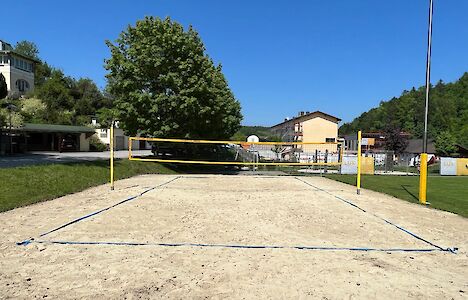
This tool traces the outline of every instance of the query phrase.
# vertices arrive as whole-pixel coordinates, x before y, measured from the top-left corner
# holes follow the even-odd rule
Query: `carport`
[[[32,151],[60,151],[62,139],[72,140],[74,145],[74,151],[89,151],[89,138],[95,133],[95,129],[84,126],[59,125],[51,124],[39,124],[25,123],[25,125],[15,130],[23,137],[17,139],[15,147],[15,152]]]

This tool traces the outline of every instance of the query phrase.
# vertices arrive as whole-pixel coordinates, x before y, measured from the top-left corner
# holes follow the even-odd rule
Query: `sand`
[[[188,175],[146,175],[118,181],[114,192],[107,186],[99,186],[82,192],[0,214],[0,298],[61,298],[116,298],[139,299],[170,298],[318,298],[324,299],[365,298],[466,299],[468,294],[468,220],[456,215],[405,202],[383,194],[365,190],[357,196],[354,187],[319,177]],[[75,219],[115,204],[132,196],[138,197],[41,237],[40,235]],[[444,251],[420,252],[403,252],[402,249],[432,250],[459,247],[457,254]],[[403,227],[433,244],[422,241],[387,223],[384,219]],[[352,251],[347,248],[371,248],[385,251]],[[278,248],[231,248],[235,246],[266,246]],[[15,243],[32,238],[33,242],[22,247]],[[71,242],[75,244],[59,244],[51,242]],[[321,247],[334,250],[315,249]]]

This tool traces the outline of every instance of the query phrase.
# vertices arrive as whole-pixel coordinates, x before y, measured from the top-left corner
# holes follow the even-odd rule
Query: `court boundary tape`
[[[49,234],[57,231],[76,223],[109,210],[115,207],[120,205],[138,198],[149,192],[158,188],[166,185],[182,177],[183,176],[177,176],[167,181],[153,187],[148,188],[142,192],[136,195],[127,198],[119,202],[112,205],[86,215],[75,219],[57,227],[39,235],[39,237],[43,237]],[[18,243],[18,245],[27,245],[31,241],[35,239],[31,238]]]
[[[455,253],[459,250],[455,247],[451,248],[444,248],[433,243],[408,230],[403,227],[384,218],[374,213],[369,212],[352,202],[339,196],[335,195],[308,182],[297,177],[295,179],[309,186],[314,188],[319,191],[326,193],[343,202],[363,212],[363,213],[367,213],[383,221],[388,224],[409,235],[423,242],[427,243],[427,244],[440,250],[441,251]]]
[[[18,243],[18,245],[27,245],[31,243],[46,244],[73,245],[96,246],[146,246],[169,247],[190,247],[213,248],[221,248],[254,249],[286,249],[295,250],[340,251],[374,252],[431,252],[448,251],[443,249],[435,248],[420,249],[414,248],[377,248],[355,247],[343,247],[321,246],[292,246],[270,245],[249,245],[227,244],[188,243],[153,243],[131,242],[117,242],[95,241],[74,241],[52,240],[49,241],[45,240],[36,240],[32,239],[23,242],[22,244]]]
[[[433,252],[437,251],[448,252],[456,254],[458,248],[449,248],[445,249],[430,242],[393,223],[374,214],[370,213],[372,215],[416,238],[421,240],[434,247],[425,249],[403,248],[379,248],[357,247],[337,247],[315,246],[292,246],[270,245],[248,245],[226,244],[190,243],[152,243],[130,242],[91,241],[74,241],[52,240],[37,240],[34,238],[27,239],[21,242],[15,243],[19,246],[26,246],[32,243],[43,244],[78,245],[91,245],[130,246],[149,246],[172,247],[197,247],[216,248],[259,249],[282,249],[328,251],[350,251],[373,252]],[[166,185],[180,178],[190,178],[190,176],[177,176],[165,182],[153,187],[149,188],[138,194],[127,198],[117,203],[73,220],[60,226],[39,235],[39,237],[43,237],[49,234],[86,219],[104,212],[124,203],[134,200],[155,189]],[[317,187],[294,176],[294,178],[318,190],[326,193],[366,213],[368,212],[351,202]]]

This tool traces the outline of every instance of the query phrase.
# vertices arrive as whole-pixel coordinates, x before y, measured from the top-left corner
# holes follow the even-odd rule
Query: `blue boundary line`
[[[302,182],[307,185],[314,188],[319,191],[324,192],[356,208],[365,213],[368,213],[373,216],[381,220],[382,220],[388,224],[391,225],[405,233],[432,246],[437,248],[441,251],[447,251],[455,254],[458,249],[459,248],[444,248],[437,245],[427,240],[396,224],[388,220],[373,213],[369,212],[348,200],[333,194],[312,184],[297,177],[294,178]]]
[[[43,237],[49,234],[64,228],[71,225],[79,222],[83,220],[99,214],[103,212],[111,209],[117,206],[135,199],[142,196],[147,193],[157,188],[168,184],[182,177],[178,176],[168,181],[153,187],[149,188],[138,194],[125,199],[115,204],[105,208],[99,210],[84,216],[80,217],[60,226],[39,235],[39,237]]]
[[[33,238],[18,242],[17,245],[26,246],[32,243],[47,244],[74,245],[103,245],[126,246],[151,246],[174,247],[198,247],[221,248],[256,249],[285,249],[308,250],[340,251],[387,252],[431,252],[438,251],[455,253],[459,248],[449,248],[445,249],[430,242],[393,223],[374,214],[369,213],[378,218],[410,235],[436,248],[421,249],[401,248],[377,248],[355,247],[334,247],[312,246],[289,246],[267,245],[247,245],[225,244],[184,243],[146,243],[132,242],[82,241],[68,241],[54,240],[50,241],[44,240],[36,240]],[[178,176],[168,181],[153,187],[149,188],[137,195],[125,199],[115,204],[84,216],[71,221],[65,224],[39,235],[39,237],[42,237],[71,225],[101,213],[122,204],[135,199],[157,188],[168,184],[184,176]],[[296,177],[294,178],[318,190],[326,193],[366,213],[367,211],[363,209],[351,202],[338,196],[332,194],[325,190],[319,188],[301,179]]]
[[[149,246],[172,247],[194,247],[217,248],[257,249],[283,249],[306,250],[340,251],[350,251],[373,252],[433,252],[440,251],[445,252],[449,250],[435,248],[422,249],[402,248],[377,248],[355,247],[336,247],[314,246],[290,246],[268,245],[247,245],[225,244],[188,243],[152,243],[130,242],[83,241],[71,241],[51,240],[53,241],[37,240],[31,239],[17,244],[20,245],[27,245],[31,243],[48,244],[71,245],[89,245],[132,246]]]

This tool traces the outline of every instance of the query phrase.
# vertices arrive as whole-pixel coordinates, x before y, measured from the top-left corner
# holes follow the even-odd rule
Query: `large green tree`
[[[196,138],[229,138],[238,130],[242,117],[239,103],[229,88],[220,65],[216,66],[205,52],[205,48],[197,32],[191,26],[186,30],[179,24],[168,18],[162,20],[158,18],[147,17],[124,30],[115,42],[106,42],[111,52],[111,57],[106,62],[108,89],[114,97],[114,102],[124,129],[130,134],[140,133],[146,136]]]

